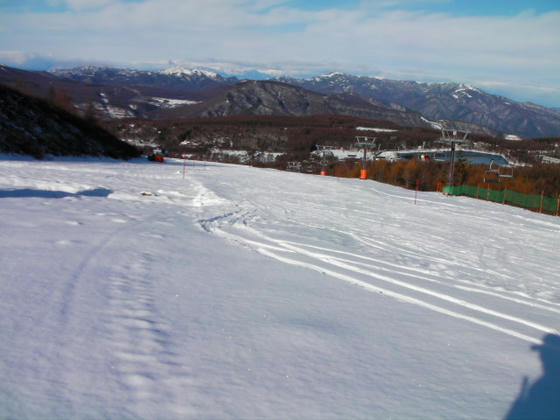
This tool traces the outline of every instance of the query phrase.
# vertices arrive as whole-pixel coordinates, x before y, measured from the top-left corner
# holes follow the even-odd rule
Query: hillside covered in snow
[[[0,334],[0,418],[287,418],[499,419],[520,414],[560,414],[557,400],[560,354],[557,347],[560,309],[560,276],[556,267],[560,218],[468,198],[410,191],[370,181],[315,176],[242,166],[170,161],[165,162],[59,159],[43,161],[3,156],[0,162]]]

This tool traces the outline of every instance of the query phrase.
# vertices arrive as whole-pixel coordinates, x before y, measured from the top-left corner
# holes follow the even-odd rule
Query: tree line
[[[557,196],[560,192],[560,165],[541,164],[532,166],[514,167],[511,178],[500,177],[498,182],[489,182],[488,179],[497,179],[488,170],[488,165],[472,165],[460,160],[455,163],[453,185],[466,185],[487,187],[497,190],[506,189],[528,194],[540,194],[544,191],[544,195]],[[368,179],[372,179],[377,181],[411,189],[416,187],[418,179],[418,188],[423,191],[436,191],[449,182],[449,163],[444,162],[424,161],[416,159],[405,161],[390,162],[383,159],[367,162]],[[355,160],[350,160],[345,162],[332,162],[325,167],[326,174],[332,176],[354,178],[360,177],[362,162]],[[318,173],[319,169],[313,171]]]

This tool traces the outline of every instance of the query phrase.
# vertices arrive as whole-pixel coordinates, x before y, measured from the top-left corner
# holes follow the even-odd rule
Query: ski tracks
[[[129,401],[129,409],[137,415],[146,416],[153,410],[154,414],[162,411],[170,413],[185,415],[190,413],[183,412],[179,402],[184,391],[191,383],[187,369],[178,362],[170,333],[171,327],[158,314],[154,300],[153,286],[147,279],[153,278],[150,273],[150,266],[154,263],[153,258],[149,253],[144,253],[120,266],[107,278],[107,290],[110,304],[107,313],[108,344],[113,350],[113,358],[111,368],[115,374],[121,387],[125,388]]]
[[[159,314],[153,280],[158,277],[153,270],[158,270],[159,258],[150,245],[154,240],[165,239],[154,226],[161,222],[152,217],[138,220],[123,219],[118,228],[112,230],[96,244],[78,266],[65,290],[61,314],[63,323],[72,322],[67,331],[79,331],[79,325],[84,315],[77,316],[75,312],[85,313],[82,302],[92,298],[103,299],[102,310],[89,313],[88,317],[99,317],[99,343],[92,343],[93,347],[101,349],[106,355],[105,368],[110,370],[110,377],[114,378],[114,384],[107,384],[108,389],[116,389],[114,395],[105,395],[98,398],[125,398],[126,417],[154,418],[158,413],[165,412],[177,418],[193,415],[189,405],[181,403],[188,394],[192,384],[189,369],[181,362],[180,353],[171,337],[172,325]],[[128,238],[137,236],[140,240],[134,244],[123,242]],[[142,237],[151,239],[146,241]]]
[[[443,266],[441,270],[416,268],[371,257],[327,247],[321,247],[302,242],[273,238],[252,227],[237,213],[235,217],[225,216],[203,221],[204,229],[230,240],[253,249],[262,254],[287,264],[295,265],[320,272],[331,277],[359,286],[368,291],[377,293],[467,322],[535,344],[541,343],[541,337],[548,333],[558,334],[556,328],[560,305],[544,300],[519,295],[458,278],[446,278],[445,273],[453,268]],[[446,262],[440,259],[439,266]],[[362,242],[368,243],[367,239],[362,238]]]

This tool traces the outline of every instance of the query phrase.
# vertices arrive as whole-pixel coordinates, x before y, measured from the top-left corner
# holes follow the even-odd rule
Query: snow
[[[96,110],[100,112],[105,113],[111,117],[111,118],[118,119],[133,117],[134,113],[127,109],[110,105],[108,99],[102,93],[101,98],[104,103],[94,102],[93,101],[93,105]],[[80,105],[80,109],[85,109],[89,105],[84,103]]]
[[[520,141],[523,139],[519,136],[514,134],[506,134],[504,138],[506,139],[504,140],[516,141]]]
[[[167,75],[184,76],[195,76],[199,77],[201,76],[213,79],[220,77],[217,73],[210,71],[198,69],[187,69],[180,66],[176,66],[171,68],[164,70],[159,73]]]
[[[421,119],[432,127],[432,128],[440,130],[442,127],[441,123],[432,121],[425,118],[426,117],[421,117]]]
[[[109,101],[106,94],[102,92],[100,92],[99,95],[100,96],[102,101],[104,104],[108,104],[109,102]]]
[[[192,105],[200,103],[200,101],[189,100],[181,99],[168,98],[158,97],[152,97],[149,101],[153,104],[159,106],[163,108],[173,108],[184,105]]]
[[[323,79],[327,79],[336,77],[340,76],[344,76],[344,73],[340,72],[329,72],[331,73],[324,74],[313,78],[313,80],[318,81],[322,81]]]
[[[481,90],[477,88],[472,85],[468,84],[461,84],[461,87],[474,92],[478,93],[482,93],[482,91]]]
[[[414,192],[370,181],[324,177],[241,166],[188,162],[183,178],[183,160],[168,159],[164,164],[135,160],[123,163],[111,160],[57,158],[48,162],[5,156],[0,160],[0,332],[0,418],[454,418],[503,418],[517,397],[526,376],[530,386],[540,378],[550,394],[558,391],[558,379],[542,373],[541,350],[531,350],[548,334],[557,334],[560,307],[560,276],[556,267],[560,218],[478,200],[420,191],[414,205]]]
[[[212,160],[218,160],[229,157],[235,157],[239,158],[239,161],[243,163],[247,163],[253,160],[265,163],[274,162],[277,157],[283,155],[283,153],[273,152],[250,152],[246,150],[223,149],[219,148],[213,148],[209,151],[212,155]],[[192,142],[186,141],[180,143],[184,145],[188,145]]]
[[[354,159],[363,159],[363,149],[351,148],[347,149],[341,148],[330,148],[323,152],[319,150],[312,152],[312,154],[320,158],[324,152],[327,157],[332,156],[339,160]],[[367,149],[366,154],[366,160],[373,160],[375,156],[375,152]]]
[[[107,113],[111,118],[116,119],[129,118],[134,116],[134,113],[126,109],[119,107],[109,105],[105,105],[105,110]]]
[[[356,127],[356,130],[361,131],[365,131],[384,132],[394,132],[399,131],[394,129],[381,128],[363,127]]]
[[[156,147],[160,147],[160,145],[159,144],[144,138],[137,137],[135,138],[130,138],[122,137],[121,140],[130,144],[141,147],[150,147],[154,148]]]
[[[461,88],[455,90],[451,95],[456,99],[458,99],[465,96],[469,98],[472,98],[472,94],[471,96],[468,92],[468,90],[475,91],[479,91],[471,86],[465,85],[461,85],[460,84]]]

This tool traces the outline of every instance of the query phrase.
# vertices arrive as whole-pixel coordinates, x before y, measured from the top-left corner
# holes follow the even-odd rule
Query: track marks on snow
[[[175,352],[170,333],[171,327],[158,313],[154,299],[153,285],[148,281],[154,275],[150,273],[153,258],[149,253],[143,253],[133,261],[120,266],[107,280],[107,289],[110,304],[106,316],[109,345],[112,349],[113,359],[111,367],[121,387],[125,388],[129,396],[130,410],[134,412],[141,406],[165,408],[167,412],[180,413],[180,406],[176,403],[182,399],[177,393],[189,386],[190,380],[186,368],[179,363]]]
[[[348,259],[334,258],[325,254],[308,251],[301,247],[297,247],[291,244],[281,243],[288,249],[313,258],[336,267],[387,283],[393,284],[402,288],[440,299],[468,309],[528,326],[541,331],[549,333],[556,333],[553,329],[545,326],[487,308],[430,288],[419,286],[410,282],[397,279],[395,277],[376,273],[376,267],[369,265],[365,266],[369,269],[359,268],[355,261]],[[393,274],[403,274],[411,280],[427,279],[430,282],[435,280],[422,277],[399,272]]]
[[[152,417],[150,413],[166,412],[177,418],[187,414],[181,404],[192,385],[188,369],[182,364],[171,335],[172,326],[159,314],[153,282],[157,276],[154,272],[161,264],[157,255],[151,248],[155,240],[166,240],[166,229],[173,229],[173,224],[160,220],[136,220],[132,217],[116,214],[96,214],[106,219],[108,232],[90,248],[81,260],[64,288],[60,315],[64,324],[71,323],[83,300],[88,298],[87,293],[99,293],[103,298],[103,310],[91,316],[100,316],[100,339],[104,341],[102,348],[107,350],[110,370],[114,379],[112,386],[125,390],[127,412],[134,413],[133,417]],[[127,238],[134,237],[141,238],[137,243],[129,243]],[[69,246],[69,243],[60,243],[59,246]]]
[[[396,299],[403,302],[409,303],[443,314],[470,322],[523,340],[531,343],[538,344],[542,342],[540,340],[510,329],[504,328],[496,324],[484,321],[475,317],[465,315],[458,312],[446,309],[440,306],[434,305],[422,300],[414,298],[408,295],[394,292],[390,290],[376,286],[347,275],[313,264],[305,263],[294,259],[290,259],[273,253],[266,250],[260,250],[261,253],[286,263],[312,269],[328,275],[361,287],[369,291],[379,293]]]
[[[524,299],[488,288],[458,284],[438,274],[436,270],[411,267],[349,252],[297,242],[272,238],[247,225],[246,221],[240,226],[238,213],[232,220],[230,214],[204,221],[204,229],[256,250],[262,254],[288,264],[308,268],[361,287],[371,292],[375,292],[449,316],[466,321],[532,343],[539,343],[543,333],[557,333],[556,329],[552,328],[533,316],[523,317],[511,315],[507,309],[511,309],[513,314],[524,313],[518,310],[519,305],[530,307],[533,311],[549,312],[553,317],[560,313],[560,307],[550,302],[544,302],[529,298]],[[550,316],[542,318],[551,321]]]
[[[296,246],[318,250],[336,255],[344,255],[352,258],[350,259],[337,257],[323,253],[319,254],[330,260],[337,260],[342,262],[364,267],[373,270],[402,275],[417,280],[422,280],[469,292],[488,295],[496,298],[505,300],[555,313],[560,314],[560,305],[537,298],[532,298],[523,299],[517,296],[513,293],[508,294],[506,291],[497,292],[492,288],[483,284],[475,284],[469,281],[454,279],[463,284],[457,284],[450,282],[447,278],[439,276],[432,270],[421,269],[393,263],[385,261],[379,258],[374,258],[353,253],[296,242],[282,240],[283,243]],[[446,267],[442,264],[442,270],[445,271]]]

